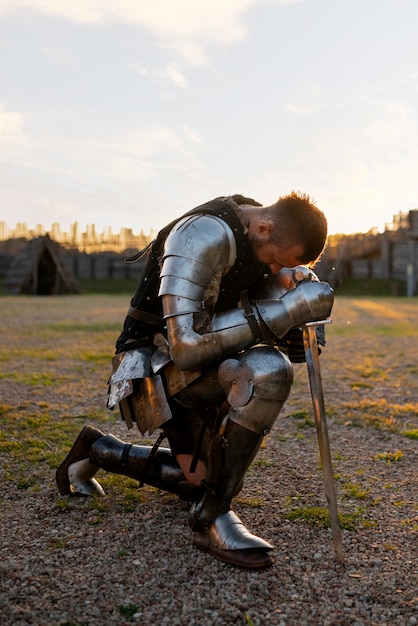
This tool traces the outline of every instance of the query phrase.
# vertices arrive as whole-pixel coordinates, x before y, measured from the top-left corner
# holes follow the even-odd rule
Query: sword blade
[[[316,323],[303,325],[303,337],[310,387],[314,413],[316,429],[326,494],[335,553],[338,561],[343,561],[343,551],[341,531],[339,522],[334,478],[332,466],[327,424],[319,359],[319,355],[316,334]]]

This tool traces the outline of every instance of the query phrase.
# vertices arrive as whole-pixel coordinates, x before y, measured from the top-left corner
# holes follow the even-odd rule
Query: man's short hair
[[[303,256],[299,259],[302,264],[314,264],[319,258],[325,246],[327,238],[327,220],[324,214],[316,205],[309,195],[293,191],[287,195],[281,196],[273,206],[271,218],[274,224],[274,229],[272,235],[272,243],[286,248],[296,245],[302,245],[304,249]]]

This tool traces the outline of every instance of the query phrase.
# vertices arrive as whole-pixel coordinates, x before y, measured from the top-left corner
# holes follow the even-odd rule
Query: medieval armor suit
[[[90,495],[95,492],[104,493],[95,475],[99,468],[137,478],[141,483],[159,487],[190,501],[189,524],[192,530],[194,545],[225,562],[248,568],[261,568],[271,564],[273,546],[247,529],[231,508],[231,502],[242,487],[245,472],[255,457],[264,438],[268,434],[289,394],[293,378],[292,366],[284,345],[292,346],[292,334],[301,324],[329,317],[334,296],[328,284],[319,281],[314,275],[291,289],[285,289],[268,266],[255,260],[247,236],[248,220],[239,205],[258,203],[240,196],[219,198],[197,208],[164,228],[145,252],[146,262],[117,344],[109,386],[108,408],[118,407],[129,428],[135,422],[142,435],[160,430],[161,434],[154,447],[128,444],[88,426],[84,428],[55,475],[60,493]],[[168,440],[167,448],[159,445],[164,437]]]

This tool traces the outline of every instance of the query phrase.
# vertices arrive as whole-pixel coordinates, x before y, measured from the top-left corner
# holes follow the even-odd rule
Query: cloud
[[[242,34],[242,28],[239,23],[239,16],[256,0],[213,0],[209,3],[198,3],[194,0],[155,0],[151,2],[145,0],[88,0],[34,0],[1,0],[0,13],[6,16],[29,11],[54,16],[77,22],[93,23],[121,21],[132,23],[145,27],[159,34],[167,34],[182,37],[201,35],[219,38],[226,35],[228,41],[233,41]]]
[[[349,172],[353,172],[357,181],[378,172],[390,172],[390,168],[398,168],[400,162],[404,164],[415,162],[418,151],[418,127],[414,106],[406,101],[397,101],[382,93],[381,97],[356,95],[345,93],[337,95],[328,90],[322,90],[316,87],[307,92],[305,97],[306,105],[287,105],[287,110],[300,130],[299,139],[295,148],[295,154],[300,165],[314,167],[327,172],[332,171],[341,180],[346,180]]]
[[[67,50],[62,49],[55,47],[47,46],[43,46],[42,51],[43,54],[50,63],[56,67],[61,68],[64,70],[73,69],[75,66],[75,62],[74,53]]]
[[[23,149],[28,149],[31,145],[29,138],[24,131],[24,117],[22,113],[15,111],[8,111],[2,103],[0,103],[0,160],[8,159],[15,155]]]
[[[361,139],[375,151],[380,153],[384,159],[386,154],[397,155],[403,159],[417,154],[418,146],[418,128],[415,110],[412,105],[406,102],[399,102],[385,99],[380,101],[369,98],[362,98],[369,116],[367,125],[361,130]]]
[[[273,198],[284,180],[287,190],[294,187],[313,195],[329,217],[331,232],[365,232],[374,225],[380,228],[400,209],[408,210],[416,205],[416,179],[418,144],[418,126],[415,107],[408,102],[391,99],[383,94],[379,97],[351,95],[347,93],[334,98],[331,93],[324,91],[321,99],[319,89],[306,93],[307,107],[289,106],[289,138],[287,144],[286,158],[280,158],[277,164],[261,172],[255,185]],[[343,97],[345,106],[340,105]]]
[[[179,88],[186,89],[188,85],[187,80],[181,71],[177,63],[173,61],[161,70],[152,70],[138,64],[133,66],[138,73],[143,76],[149,76],[157,79],[162,85],[166,85],[167,83],[172,84]]]
[[[195,174],[201,170],[199,155],[206,148],[198,132],[186,125],[182,124],[175,127],[169,127],[159,124],[148,124],[134,128],[119,129],[112,134],[111,130],[104,136],[86,135],[81,142],[78,133],[72,135],[53,129],[33,138],[25,134],[22,129],[22,117],[19,113],[5,112],[0,108],[0,158],[4,163],[10,160],[11,155],[15,156],[15,162],[46,180],[61,179],[69,185],[82,186],[96,183],[100,185],[106,180],[109,184],[126,185],[135,184],[139,181],[153,180],[171,173],[182,172],[186,175],[190,172]]]
[[[201,169],[199,154],[203,147],[198,134],[189,128],[182,126],[173,129],[160,125],[149,125],[136,128],[106,139],[86,142],[81,155],[77,144],[73,146],[74,151],[73,156],[77,168],[80,160],[85,163],[87,168],[94,170],[98,180],[105,178],[116,181],[129,183],[134,181],[156,179],[169,172],[196,172]]]
[[[61,0],[59,3],[54,0],[2,0],[0,4],[0,14],[6,17],[25,14],[27,18],[29,13],[38,13],[55,17],[60,17],[71,21],[92,23],[102,21],[104,21],[107,11],[100,7],[100,3],[95,0]],[[113,1],[107,4],[113,4]]]
[[[202,64],[207,62],[204,46],[212,44],[230,45],[244,38],[246,31],[242,18],[246,11],[256,4],[260,4],[260,0],[212,0],[208,2],[199,2],[193,0],[109,0],[105,2],[101,0],[0,0],[0,17],[18,16],[36,13],[80,23],[95,24],[123,22],[148,30],[156,37],[161,46],[174,50],[192,65]],[[269,3],[287,4],[301,0],[261,0]]]
[[[303,95],[299,91],[295,100],[284,104],[284,110],[295,115],[306,115],[315,114],[321,111],[332,111],[340,107],[340,100],[334,92],[330,89],[315,84],[313,85],[308,85],[303,87]]]
[[[106,134],[86,136],[81,142],[77,134],[69,136],[55,128],[32,141],[21,131],[22,115],[9,113],[5,114],[0,110],[0,131],[6,127],[14,142],[16,158],[10,160],[10,152],[0,152],[0,181],[4,206],[19,207],[13,214],[20,221],[46,220],[41,215],[51,214],[51,220],[68,224],[76,220],[119,228],[123,225],[141,226],[147,231],[172,219],[171,215],[164,215],[163,211],[174,210],[171,189],[186,199],[191,179],[199,181],[200,186],[206,185],[206,170],[202,162],[205,146],[196,130],[185,124],[169,127],[157,123],[111,131]],[[34,148],[29,151],[24,148],[32,144]],[[6,220],[12,224],[10,217]]]

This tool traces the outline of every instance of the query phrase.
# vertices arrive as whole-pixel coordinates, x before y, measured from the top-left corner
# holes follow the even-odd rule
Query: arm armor
[[[333,292],[327,283],[322,282],[302,283],[278,300],[258,300],[253,308],[253,314],[260,330],[259,337],[255,337],[248,321],[248,315],[243,308],[232,309],[218,314],[213,317],[211,332],[199,334],[193,330],[193,315],[173,317],[168,320],[169,337],[171,337],[171,354],[174,361],[180,369],[189,369],[198,368],[229,354],[235,353],[250,347],[262,341],[270,341],[275,338],[282,338],[293,326],[299,326],[307,322],[325,319],[330,315],[333,302]]]
[[[160,284],[159,295],[163,296],[164,310],[164,317],[168,318],[179,314],[192,313],[203,309],[206,302],[214,298],[216,303],[219,290],[219,285],[223,275],[229,271],[235,261],[236,251],[235,239],[229,227],[220,219],[213,216],[205,215],[186,218],[177,224],[171,232],[166,241],[160,274]]]
[[[205,328],[211,330],[213,316],[209,309],[214,307],[218,298],[221,279],[235,263],[236,255],[236,245],[234,236],[228,225],[216,216],[192,216],[178,223],[166,240],[161,271],[161,280],[159,294],[162,298],[164,315],[167,326],[171,358],[180,369],[197,369],[231,352],[231,338],[227,332],[224,339],[211,332],[198,333],[196,329],[196,314],[198,314]],[[232,353],[237,348],[236,342],[232,342]],[[247,326],[241,311],[242,323]]]
[[[281,337],[291,328],[306,322],[328,317],[332,306],[332,291],[327,283],[313,282],[302,283],[279,299],[257,300],[256,305],[245,309],[239,307],[213,315],[209,310],[217,301],[221,278],[234,265],[236,252],[234,236],[229,227],[220,219],[210,216],[194,216],[179,223],[167,238],[161,270],[161,282],[159,294],[162,298],[164,315],[167,326],[170,355],[177,367],[183,370],[198,369],[225,356],[238,352],[264,340]],[[197,331],[197,319],[205,320]],[[254,333],[254,321],[259,332]],[[250,326],[249,317],[253,320]]]

